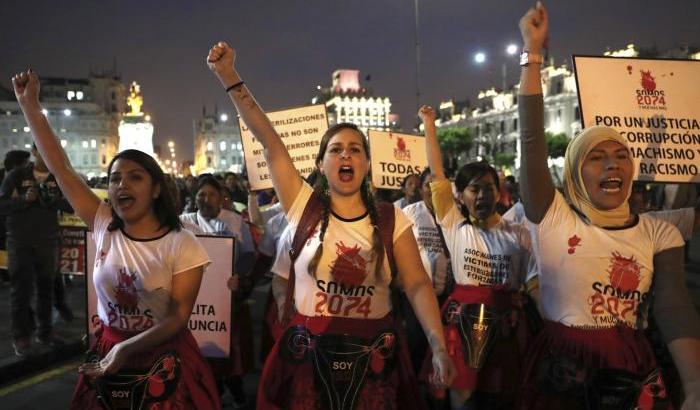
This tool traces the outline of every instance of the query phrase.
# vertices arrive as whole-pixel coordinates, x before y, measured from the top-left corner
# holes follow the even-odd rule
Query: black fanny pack
[[[461,304],[453,299],[448,306],[443,317],[443,324],[451,324],[455,326],[459,329],[464,351],[468,366],[477,370],[481,369],[486,361],[494,340],[496,334],[496,330],[500,327],[502,315],[494,308],[481,304]]]
[[[367,378],[371,378],[385,380],[393,367],[397,343],[396,334],[392,331],[380,332],[374,339],[364,339],[342,334],[330,334],[312,335],[304,325],[290,326],[283,335],[280,346],[280,353],[284,360],[294,364],[300,364],[311,360],[314,376],[314,382],[321,399],[324,409],[335,410],[349,410],[356,408],[358,396]]]
[[[177,387],[181,373],[181,365],[179,357],[175,351],[171,351],[160,356],[149,370],[134,370],[124,369],[115,374],[102,377],[92,380],[92,387],[96,389],[100,401],[107,410],[127,409],[132,410],[149,408],[150,404],[165,401],[170,397]],[[86,362],[95,362],[100,360],[94,352],[89,352]]]
[[[565,357],[557,357],[550,355],[538,365],[538,382],[543,390],[550,391],[575,397],[583,403],[586,410],[666,410],[668,403],[667,393],[660,370],[655,369],[647,375],[639,375],[624,370],[614,369],[594,369],[588,368]]]

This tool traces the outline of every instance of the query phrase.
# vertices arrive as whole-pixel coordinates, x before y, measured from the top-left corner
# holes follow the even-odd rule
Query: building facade
[[[195,174],[232,171],[240,174],[244,169],[244,159],[239,126],[237,118],[229,118],[227,114],[218,114],[215,109],[215,114],[209,115],[203,109],[202,118],[193,121],[194,135],[194,162],[193,166]]]
[[[111,159],[117,152],[119,142],[118,125],[125,108],[126,98],[126,88],[115,73],[91,73],[88,78],[63,78],[45,77],[40,79],[41,84],[40,99],[45,115],[61,142],[75,170],[89,178],[106,175],[107,167]],[[31,150],[32,139],[27,125],[12,92],[3,88],[0,92],[0,157],[4,157],[9,150]]]
[[[441,103],[440,116],[437,127],[450,127],[467,128],[474,138],[474,146],[471,151],[462,155],[461,162],[485,159],[492,161],[500,154],[511,154],[514,159],[514,167],[518,167],[520,162],[519,123],[517,103],[518,84],[507,90],[497,90],[493,88],[479,93],[476,104],[459,110],[455,109],[456,103],[449,101]],[[550,59],[550,64],[543,67],[541,72],[544,98],[545,122],[545,131],[555,134],[564,134],[570,139],[582,130],[581,120],[575,75],[567,65],[555,66]],[[700,51],[686,47],[659,52],[655,50],[638,50],[631,44],[624,49],[604,52],[604,56],[619,57],[664,58],[700,59]]]
[[[385,130],[391,130],[396,129],[399,117],[391,113],[391,100],[387,97],[375,97],[370,90],[360,84],[360,70],[340,69],[333,72],[331,86],[327,88],[317,87],[318,92],[311,100],[311,104],[326,104],[330,126],[338,123],[345,122],[354,123],[366,132],[368,129]]]

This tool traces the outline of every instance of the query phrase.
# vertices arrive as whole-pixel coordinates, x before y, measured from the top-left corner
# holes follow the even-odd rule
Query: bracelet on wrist
[[[234,89],[243,85],[244,84],[244,80],[243,82],[242,80],[230,86],[225,89],[226,93],[227,93]]]

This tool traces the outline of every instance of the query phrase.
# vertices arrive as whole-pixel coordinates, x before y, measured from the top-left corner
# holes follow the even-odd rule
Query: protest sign
[[[628,141],[635,167],[635,179],[643,181],[700,183],[700,60],[673,60],[608,57],[574,56],[574,61],[583,127],[601,125],[613,127]]]
[[[325,104],[314,105],[266,113],[270,121],[285,145],[297,169],[304,178],[315,169],[315,161],[321,139],[328,127],[328,122]],[[263,154],[263,148],[240,117],[239,122],[248,178],[251,189],[256,190],[272,188],[272,183],[266,161]]]
[[[369,130],[369,139],[371,159],[372,183],[376,188],[399,189],[405,176],[411,174],[420,174],[427,166],[427,158],[424,137],[383,131]]]

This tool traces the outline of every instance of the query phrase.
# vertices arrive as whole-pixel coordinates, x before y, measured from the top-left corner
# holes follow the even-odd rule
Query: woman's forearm
[[[121,343],[127,354],[129,356],[145,351],[161,344],[167,341],[179,333],[183,329],[187,327],[187,321],[175,315],[169,315],[162,321],[145,331],[137,334]]]
[[[288,285],[288,280],[274,273],[271,286],[273,297],[277,305],[279,312],[283,312],[286,298],[286,294]]]
[[[434,353],[445,349],[445,343],[443,327],[441,322],[438,303],[430,282],[426,274],[425,280],[415,284],[410,288],[404,288],[407,297],[423,329],[432,351]]]
[[[431,174],[437,179],[445,179],[445,176],[442,161],[442,157],[437,136],[436,126],[435,126],[434,122],[428,121],[425,124],[426,152]]]

